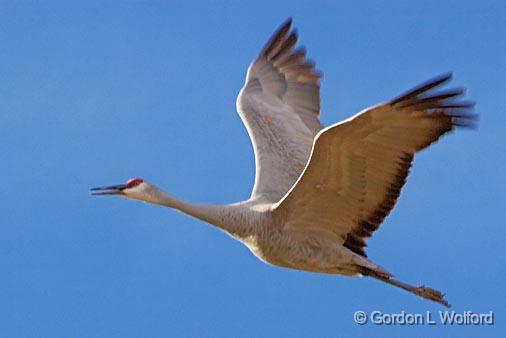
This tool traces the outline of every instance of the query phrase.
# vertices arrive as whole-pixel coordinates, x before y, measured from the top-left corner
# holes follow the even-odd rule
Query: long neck
[[[194,204],[182,201],[168,194],[158,190],[153,195],[154,199],[150,202],[178,210],[186,214],[215,226],[235,236],[242,236],[246,235],[254,228],[247,216],[244,208],[239,205],[225,205],[221,206],[217,205],[199,204]]]

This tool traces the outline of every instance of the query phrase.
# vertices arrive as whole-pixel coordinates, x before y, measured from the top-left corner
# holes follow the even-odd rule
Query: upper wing
[[[237,108],[240,116],[247,129],[254,147],[256,167],[256,175],[252,198],[259,198],[274,202],[278,202],[294,184],[302,171],[309,157],[314,137],[322,127],[319,120],[319,80],[321,75],[316,72],[313,64],[305,58],[304,48],[293,49],[297,41],[297,34],[295,30],[290,33],[291,19],[289,19],[277,30],[258,56],[249,67],[245,83],[237,99]]]
[[[406,179],[415,153],[428,146],[456,126],[468,126],[472,125],[474,115],[470,114],[475,103],[455,99],[464,93],[463,88],[437,92],[430,91],[450,79],[452,75],[448,74],[428,82],[389,102],[368,109],[347,120],[324,129],[316,136],[310,159],[303,173],[295,185],[279,203],[275,211],[284,214],[288,226],[302,230],[309,229],[323,231],[341,241],[343,245],[355,252],[364,256],[365,238],[371,236],[394,206]]]

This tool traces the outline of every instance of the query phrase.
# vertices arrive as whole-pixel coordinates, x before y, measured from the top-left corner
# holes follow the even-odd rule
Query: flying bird
[[[366,241],[379,227],[394,206],[405,183],[415,154],[439,139],[443,135],[459,127],[472,127],[475,123],[474,102],[458,99],[466,93],[463,88],[435,90],[451,79],[451,74],[441,75],[391,100],[366,109],[341,122],[325,127],[320,123],[320,82],[322,74],[315,69],[314,63],[307,59],[305,47],[296,47],[298,36],[290,17],[274,34],[248,68],[245,82],[237,98],[237,110],[250,136],[255,155],[256,177],[249,200],[227,205],[193,204],[178,199],[140,178],[131,179],[125,184],[90,189],[93,195],[115,195],[175,209],[219,228],[246,245],[254,255],[264,262],[287,268],[318,273],[367,276],[390,284],[429,300],[450,306],[440,291],[424,286],[413,286],[394,279],[388,271],[368,258],[365,251]]]

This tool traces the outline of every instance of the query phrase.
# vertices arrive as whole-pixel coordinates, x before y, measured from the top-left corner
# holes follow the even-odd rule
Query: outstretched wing
[[[425,148],[455,127],[472,125],[474,115],[470,114],[475,103],[456,99],[465,93],[463,88],[437,92],[431,90],[450,79],[452,74],[447,74],[426,83],[391,101],[368,109],[347,120],[324,129],[316,137],[308,164],[296,184],[278,204],[275,211],[284,214],[288,226],[301,230],[317,230],[325,232],[329,236],[333,236],[345,246],[356,253],[365,256],[365,238],[371,236],[394,206],[407,177],[415,153]]]
[[[294,184],[307,163],[315,135],[322,127],[319,120],[319,80],[321,75],[315,71],[314,64],[305,58],[305,51],[302,47],[294,49],[297,39],[297,34],[295,30],[290,31],[292,19],[288,19],[274,34],[248,69],[246,80],[237,100],[237,109],[241,118],[247,129],[254,148],[256,168],[256,176],[252,194],[252,198],[274,202],[278,202]]]

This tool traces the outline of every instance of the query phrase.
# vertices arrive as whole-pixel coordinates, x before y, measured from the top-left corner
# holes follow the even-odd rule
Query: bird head
[[[148,202],[152,202],[152,192],[155,188],[150,184],[146,182],[140,178],[131,178],[124,184],[92,188],[90,193],[93,195],[117,195],[125,198],[144,201]]]

